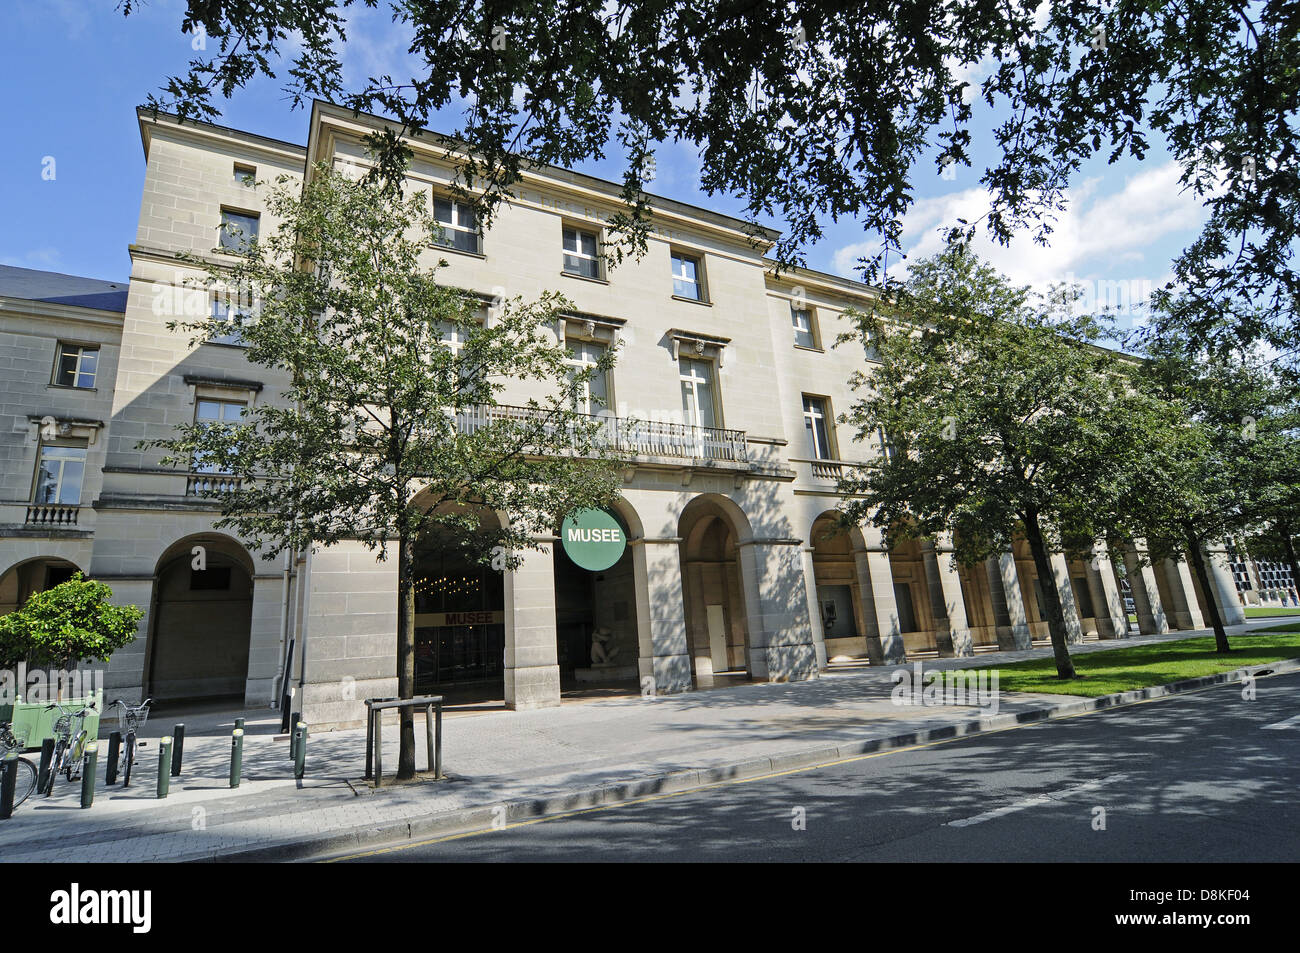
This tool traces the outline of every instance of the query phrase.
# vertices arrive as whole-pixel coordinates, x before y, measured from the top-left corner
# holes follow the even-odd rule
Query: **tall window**
[[[240,423],[247,406],[242,402],[202,399],[198,399],[196,409],[196,423],[203,426],[220,426]],[[203,453],[196,452],[192,465],[193,471],[199,473],[214,473],[221,472],[216,462],[204,459]]]
[[[681,358],[679,371],[682,396],[684,420],[687,425],[699,427],[717,427],[717,420],[715,396],[713,392],[713,380],[712,365],[707,361],[688,358]]]
[[[812,309],[795,307],[792,303],[791,312],[795,343],[802,346],[813,348],[817,346],[813,326]]]
[[[699,259],[685,254],[673,253],[671,257],[672,261],[674,295],[695,300],[703,300],[703,295],[700,274]]]
[[[470,206],[454,200],[435,197],[433,201],[435,218],[442,232],[435,240],[438,244],[459,250],[474,253],[479,253],[479,236],[475,211]]]
[[[241,290],[215,291],[212,303],[211,315],[214,320],[230,321],[229,330],[223,334],[214,334],[207,340],[213,344],[244,345],[240,326],[250,319],[253,309],[251,293]]]
[[[83,446],[68,446],[42,445],[38,467],[34,497],[34,502],[40,504],[54,504],[79,505],[85,467],[87,449]]]
[[[580,393],[575,409],[583,413],[595,414],[608,405],[608,384],[606,372],[602,370],[592,374],[591,378],[581,386]],[[593,342],[573,341],[569,345],[570,356],[566,361],[574,370],[574,376],[595,366],[604,355],[604,346]]]
[[[808,437],[811,456],[816,459],[833,459],[834,455],[831,448],[828,422],[829,414],[825,398],[803,395],[803,414],[805,426]]]
[[[252,243],[258,236],[260,217],[255,213],[248,213],[222,209],[221,214],[220,246],[222,250],[237,254],[244,254],[248,252]]]
[[[591,278],[599,278],[599,262],[597,257],[598,239],[596,233],[565,227],[563,231],[563,271]]]
[[[93,388],[95,384],[99,348],[59,343],[53,383],[57,385],[80,388]]]

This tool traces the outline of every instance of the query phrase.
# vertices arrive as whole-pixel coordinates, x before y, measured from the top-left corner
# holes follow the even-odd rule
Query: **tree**
[[[1297,479],[1296,414],[1293,389],[1280,381],[1269,362],[1248,353],[1211,351],[1191,340],[1187,335],[1150,335],[1144,344],[1142,385],[1155,398],[1179,407],[1181,424],[1155,436],[1135,459],[1136,470],[1126,512],[1145,535],[1151,556],[1188,560],[1206,597],[1206,608],[1218,652],[1230,652],[1230,644],[1215,599],[1205,555],[1206,545],[1257,529],[1272,530],[1284,548]]]
[[[405,198],[384,182],[354,181],[322,164],[302,189],[286,178],[268,197],[268,211],[283,224],[230,268],[207,264],[205,283],[256,303],[251,314],[174,320],[199,340],[238,332],[253,363],[291,372],[282,399],[262,402],[230,426],[182,426],[177,436],[152,443],[168,450],[167,462],[230,475],[236,480],[214,481],[210,493],[221,505],[221,520],[268,558],[284,551],[357,539],[385,560],[395,548],[398,568],[396,655],[399,697],[414,697],[415,545],[428,537],[498,570],[510,569],[573,509],[607,505],[618,484],[600,421],[575,410],[582,385],[613,365],[613,350],[597,365],[578,372],[553,332],[568,303],[550,292],[528,305],[517,298],[486,305],[472,294],[436,283],[437,264],[424,265],[439,231],[426,192]],[[409,779],[415,771],[414,726],[409,708],[402,715],[398,776]],[[497,401],[507,384],[540,393],[519,407],[502,407]],[[508,515],[499,526],[480,526],[481,511]]]
[[[135,639],[138,624],[144,613],[136,606],[111,605],[112,589],[104,583],[86,579],[78,572],[70,579],[50,589],[32,594],[22,607],[0,618],[0,668],[14,668],[20,663],[56,666],[66,670],[82,659],[107,662],[112,653]]]
[[[414,66],[347,84],[341,60],[349,0],[190,0],[180,22],[181,31],[204,38],[203,51],[148,102],[190,120],[216,118],[215,95],[230,97],[256,76],[283,76],[295,107],[318,97],[394,118],[406,132],[423,135],[442,110],[460,110],[463,120],[443,143],[461,157],[460,183],[481,188],[484,220],[526,167],[539,163],[566,165],[617,150],[625,156],[624,209],[611,223],[611,234],[642,250],[648,229],[647,164],[658,142],[679,141],[699,147],[704,189],[741,198],[755,227],[775,216],[785,232],[775,252],[781,263],[800,264],[828,218],[857,217],[882,246],[864,261],[864,281],[876,282],[889,255],[898,256],[902,221],[929,160],[940,169],[990,156],[979,177],[991,197],[984,223],[993,238],[1004,243],[1021,228],[1046,242],[1073,176],[1093,157],[1142,159],[1160,142],[1182,167],[1182,181],[1211,211],[1202,233],[1177,259],[1175,282],[1211,302],[1237,293],[1266,304],[1267,323],[1249,333],[1294,341],[1299,278],[1291,262],[1300,227],[1300,126],[1291,121],[1300,99],[1300,32],[1291,0],[1192,0],[1168,5],[1138,0],[998,3],[918,0],[846,5],[838,0],[739,0],[703,5],[682,0],[574,0],[560,4],[521,0],[392,0],[390,7]],[[1164,312],[1204,337],[1230,333],[1206,306]],[[975,98],[995,111],[988,144],[975,138]],[[401,162],[400,136],[384,134],[374,139],[394,168]],[[290,36],[295,40],[291,63],[281,53]],[[128,16],[136,0],[117,0]],[[953,222],[970,235],[975,223]]]
[[[968,253],[954,249],[913,264],[905,290],[880,311],[852,316],[857,328],[838,342],[863,344],[879,365],[852,377],[857,396],[842,420],[854,426],[858,442],[876,442],[882,450],[839,482],[845,523],[870,521],[890,534],[953,535],[956,559],[968,565],[1007,550],[1022,533],[1037,569],[1059,677],[1074,678],[1062,608],[1050,560],[1052,551],[1084,552],[1109,534],[1128,485],[1127,462],[1151,432],[1169,423],[1165,409],[1134,387],[1135,362],[1098,346],[1104,326],[1092,316],[1053,317],[1062,302],[1032,296]]]

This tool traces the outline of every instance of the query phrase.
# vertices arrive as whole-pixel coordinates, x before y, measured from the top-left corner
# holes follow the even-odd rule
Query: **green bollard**
[[[81,809],[87,809],[91,807],[94,799],[95,777],[97,765],[97,758],[98,746],[97,742],[90,742],[85,749],[85,760],[81,791]]]
[[[182,767],[183,754],[185,734],[185,725],[182,723],[175,725],[173,734],[174,744],[170,768],[171,776],[180,776]]]
[[[305,762],[307,727],[306,723],[299,721],[296,726],[293,735],[294,742],[295,778],[301,780],[305,774]]]
[[[235,719],[234,725],[235,729],[242,731],[245,729],[245,719],[242,717],[240,717]]]
[[[164,736],[159,741],[158,771],[156,797],[160,799],[166,798],[169,792],[170,772],[172,737]]]
[[[116,784],[119,766],[122,736],[120,731],[110,731],[106,767],[106,785]]]
[[[9,819],[13,813],[16,789],[18,750],[7,752],[0,768],[0,819]]]
[[[42,741],[41,753],[39,762],[37,792],[44,792],[50,777],[54,752],[55,743],[53,738],[47,738]]]
[[[229,786],[236,789],[240,786],[242,775],[242,758],[244,729],[236,728],[232,735],[232,749],[229,780]]]

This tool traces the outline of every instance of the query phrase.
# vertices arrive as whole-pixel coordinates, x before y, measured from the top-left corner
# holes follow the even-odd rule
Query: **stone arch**
[[[64,581],[75,572],[80,571],[85,575],[85,570],[70,558],[54,555],[39,555],[20,559],[9,566],[0,574],[0,617],[22,606],[32,594],[43,591]]]
[[[815,636],[819,632],[827,658],[862,658],[869,654],[867,634],[873,627],[875,609],[870,591],[864,599],[859,570],[860,564],[867,547],[861,527],[845,528],[837,525],[839,511],[829,508],[814,518],[807,533],[805,575],[810,585],[812,618]]]
[[[678,522],[678,531],[687,647],[696,686],[710,687],[719,674],[750,677],[754,676],[748,615],[752,607],[742,567],[741,546],[754,539],[749,520],[734,500],[719,494],[702,494],[691,499],[682,509]]]

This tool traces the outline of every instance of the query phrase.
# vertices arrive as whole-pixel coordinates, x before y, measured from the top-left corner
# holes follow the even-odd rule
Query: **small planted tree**
[[[415,549],[422,536],[443,537],[468,557],[504,571],[518,566],[521,552],[553,533],[573,509],[606,506],[619,485],[601,421],[580,412],[585,384],[613,363],[612,348],[597,365],[576,369],[554,333],[569,304],[549,292],[530,304],[517,299],[491,302],[435,281],[443,262],[425,263],[440,233],[427,191],[406,197],[382,179],[355,180],[320,165],[304,187],[284,181],[268,198],[267,208],[282,224],[273,234],[251,243],[233,267],[204,265],[208,282],[255,304],[244,320],[231,313],[171,322],[201,339],[238,333],[251,363],[288,372],[290,383],[278,399],[265,401],[226,426],[181,426],[176,437],[153,443],[168,450],[167,461],[229,475],[207,491],[222,506],[218,526],[230,527],[265,556],[357,539],[383,559],[397,557],[397,679],[400,698],[414,697]],[[398,776],[409,779],[415,771],[414,727],[409,708],[402,714]],[[509,408],[499,403],[507,385],[536,395]],[[485,529],[476,514],[485,510],[508,517]]]
[[[0,618],[0,668],[12,668],[24,662],[30,665],[45,665],[68,669],[81,660],[108,661],[113,652],[134,640],[143,611],[135,606],[111,605],[112,589],[104,583],[85,579],[77,572],[71,579],[50,589],[32,594],[22,607]]]
[[[1108,535],[1127,488],[1126,462],[1151,429],[1167,424],[1157,403],[1133,386],[1134,363],[1098,346],[1104,326],[1092,316],[1054,317],[1061,309],[1019,288],[957,245],[938,256],[912,264],[906,288],[885,311],[852,315],[857,327],[838,342],[863,345],[879,364],[851,379],[858,396],[842,420],[855,428],[858,442],[881,445],[882,452],[840,480],[845,522],[871,521],[890,535],[954,535],[956,557],[968,566],[1009,548],[1021,534],[1028,544],[1039,577],[1059,678],[1074,678],[1063,612],[1050,561],[1053,550],[1081,551]]]

